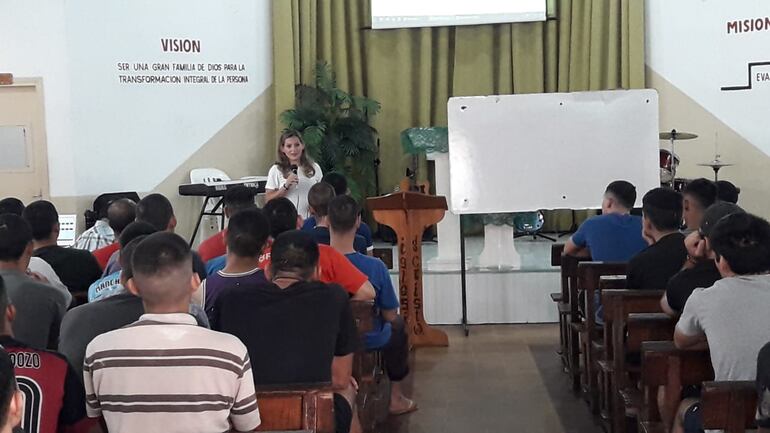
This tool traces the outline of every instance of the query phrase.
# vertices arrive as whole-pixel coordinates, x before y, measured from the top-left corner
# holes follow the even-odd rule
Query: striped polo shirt
[[[83,372],[87,402],[86,410],[90,417],[103,416],[110,433],[160,432],[211,433],[231,431],[253,431],[260,423],[252,371],[246,347],[234,336],[198,327],[195,319],[189,314],[143,314],[137,322],[96,337],[87,347]]]

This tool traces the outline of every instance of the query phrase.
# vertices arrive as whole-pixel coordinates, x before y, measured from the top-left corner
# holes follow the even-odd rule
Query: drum
[[[680,160],[678,156],[674,154],[672,159],[672,154],[669,150],[665,149],[659,149],[660,165],[660,180],[662,184],[666,184],[672,181],[674,176],[674,172],[678,166],[680,162]]]

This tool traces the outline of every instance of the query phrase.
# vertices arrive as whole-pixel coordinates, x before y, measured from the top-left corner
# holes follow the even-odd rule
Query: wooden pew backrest
[[[333,397],[333,392],[330,382],[321,384],[262,386],[257,388],[257,399],[262,423],[256,431],[311,431],[317,433],[333,433],[335,429]]]
[[[726,433],[741,433],[748,429],[755,429],[755,417],[757,401],[757,394],[755,381],[737,381],[733,382],[721,381],[719,382],[704,382],[702,394],[702,412],[704,429],[724,429]]]

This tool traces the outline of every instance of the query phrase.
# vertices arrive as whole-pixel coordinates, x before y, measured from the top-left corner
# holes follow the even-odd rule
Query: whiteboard
[[[599,207],[607,184],[615,180],[626,180],[637,186],[638,204],[645,192],[660,185],[658,97],[656,90],[623,90],[591,92],[536,94],[450,98],[448,108],[451,209],[456,214],[521,212],[543,209],[587,209]]]

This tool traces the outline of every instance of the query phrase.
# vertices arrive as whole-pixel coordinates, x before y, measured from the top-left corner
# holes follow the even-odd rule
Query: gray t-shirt
[[[770,316],[767,312],[767,307],[770,303],[770,275],[756,275],[731,277],[717,281],[711,288],[697,288],[687,300],[682,314],[676,326],[681,333],[690,336],[705,333],[709,345],[711,359],[717,381],[755,380],[758,354],[760,350],[770,337]]]
[[[16,315],[12,325],[15,338],[33,347],[43,349],[56,349],[60,324],[69,303],[67,297],[60,291],[50,286],[34,281],[22,272],[10,270],[0,270],[9,297],[16,310]]]

